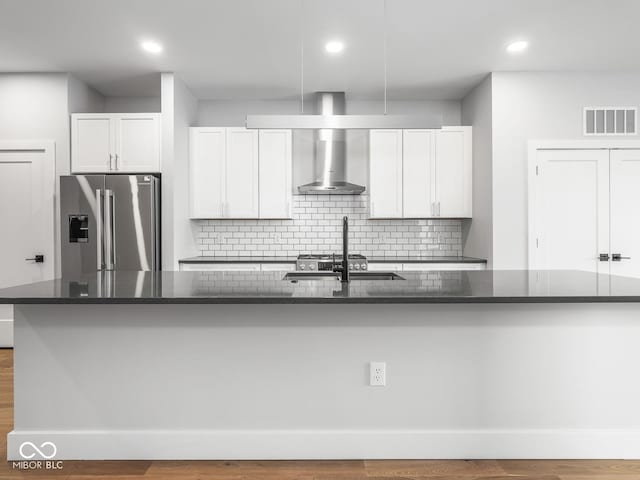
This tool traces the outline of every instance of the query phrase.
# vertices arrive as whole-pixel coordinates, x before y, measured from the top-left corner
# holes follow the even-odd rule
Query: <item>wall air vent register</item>
[[[584,136],[606,136],[637,135],[637,107],[585,107],[583,119]]]

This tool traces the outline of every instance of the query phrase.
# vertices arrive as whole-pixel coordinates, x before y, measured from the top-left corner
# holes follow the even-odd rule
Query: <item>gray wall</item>
[[[492,81],[490,74],[462,100],[462,121],[464,125],[473,125],[473,219],[464,221],[463,227],[465,239],[464,254],[468,256],[487,258],[487,267],[491,269],[493,258],[492,187]]]
[[[161,111],[161,98],[158,96],[152,96],[148,97],[104,97],[104,112],[115,113],[133,113],[137,112],[146,113],[155,113]]]
[[[494,268],[527,268],[527,179],[526,172],[528,140],[537,139],[584,139],[582,132],[583,106],[640,106],[640,73],[496,73],[492,74],[493,106],[493,252]],[[618,138],[621,143],[630,140],[638,140],[637,136]]]

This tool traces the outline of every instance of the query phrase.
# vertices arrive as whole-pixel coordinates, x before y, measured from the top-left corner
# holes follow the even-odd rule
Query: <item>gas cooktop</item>
[[[302,254],[298,256],[296,263],[296,269],[300,271],[329,271],[333,270],[333,261],[342,261],[342,254],[336,254],[335,256],[332,254]],[[349,254],[348,258],[350,270],[367,270],[367,260],[365,256],[358,254]]]

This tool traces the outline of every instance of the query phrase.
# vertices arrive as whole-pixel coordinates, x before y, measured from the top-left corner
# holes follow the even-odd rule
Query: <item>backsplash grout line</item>
[[[336,195],[293,195],[293,219],[273,220],[251,219],[242,220],[234,219],[195,220],[199,256],[296,256],[301,253],[330,253],[339,251],[342,247],[342,217],[348,215],[350,222],[350,245],[352,252],[370,256],[405,257],[444,256],[462,256],[462,219],[398,219],[368,220],[368,196]]]

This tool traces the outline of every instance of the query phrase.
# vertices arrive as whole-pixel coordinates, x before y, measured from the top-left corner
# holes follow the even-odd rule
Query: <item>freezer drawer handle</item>
[[[26,261],[32,261],[36,263],[44,263],[44,255],[35,255],[34,258],[28,258],[24,260]]]
[[[614,253],[613,255],[612,253],[612,261],[620,261],[624,259],[631,259],[631,257],[623,257],[622,254],[618,253]]]

